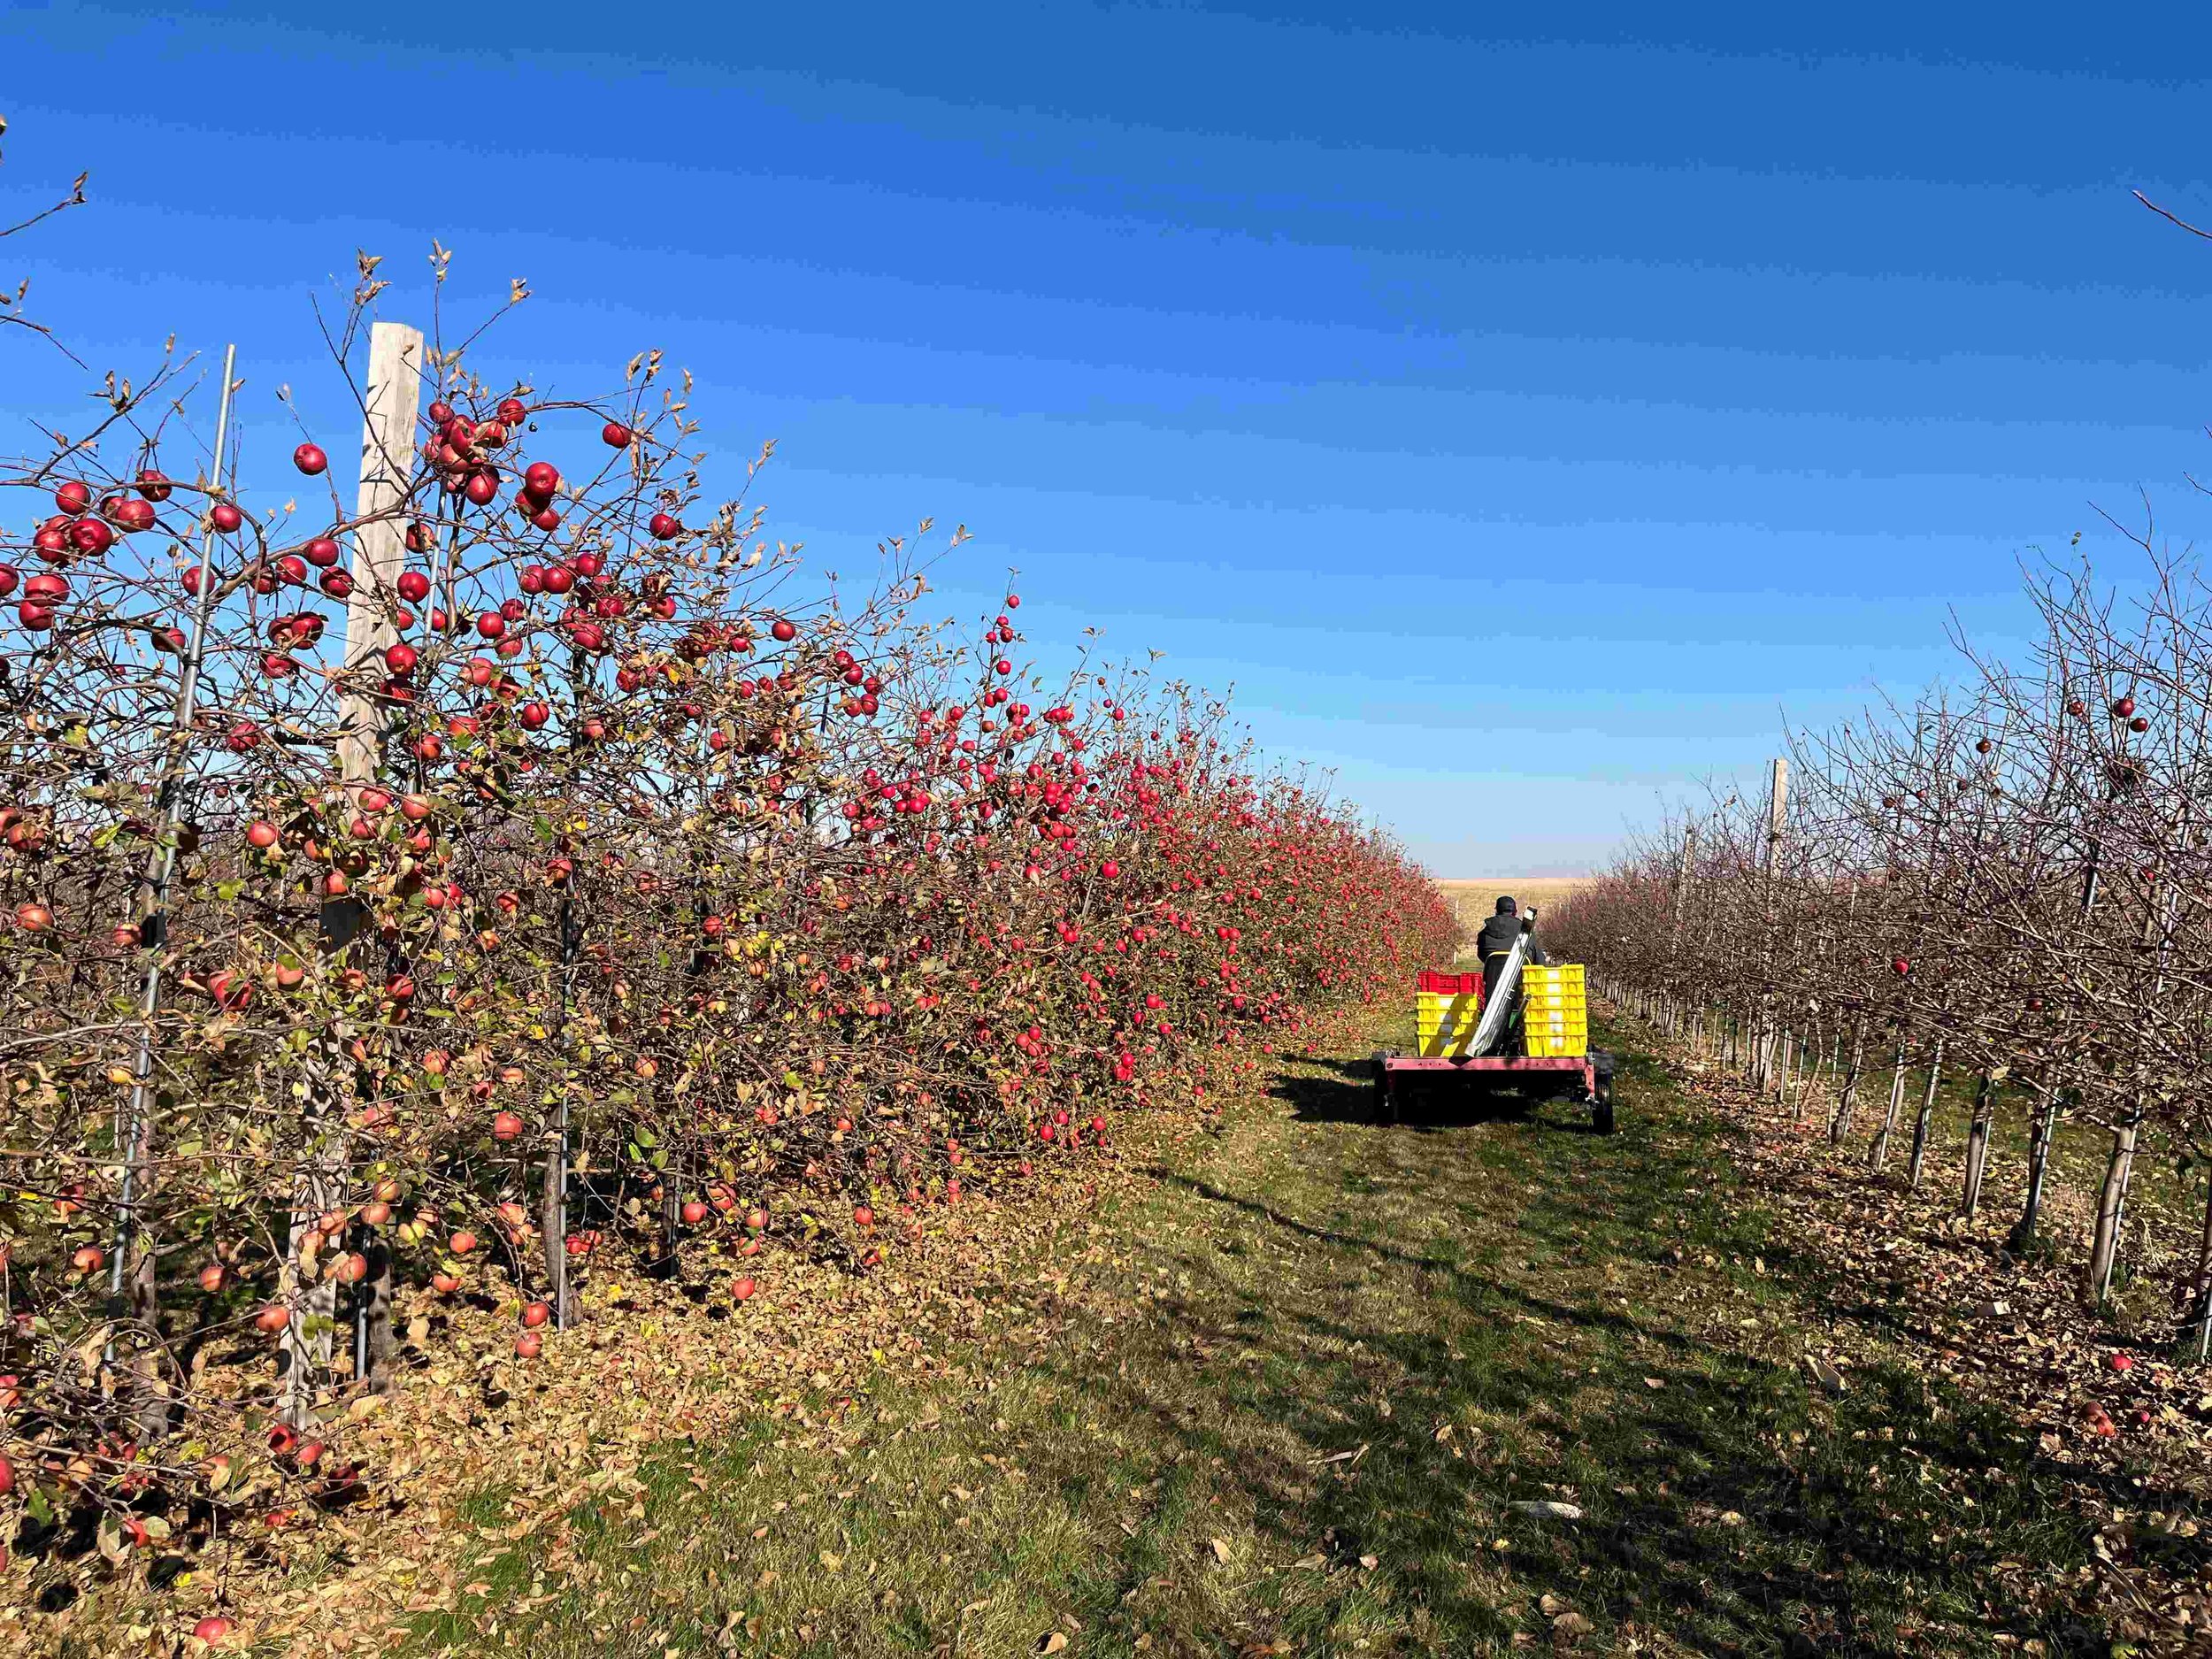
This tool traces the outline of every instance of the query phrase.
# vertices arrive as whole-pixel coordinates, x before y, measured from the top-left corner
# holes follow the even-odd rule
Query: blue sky
[[[131,370],[173,329],[188,346],[242,348],[249,483],[290,489],[277,383],[342,432],[308,303],[347,280],[357,245],[387,256],[387,316],[419,314],[431,236],[457,250],[451,303],[471,314],[525,274],[536,293],[491,354],[541,388],[603,390],[641,346],[694,369],[709,437],[734,465],[773,436],[780,456],[757,491],[778,533],[845,572],[926,514],[976,532],[939,576],[947,611],[970,613],[1018,565],[1025,624],[1041,639],[1098,625],[1112,647],[1235,694],[1267,747],[1321,764],[1442,874],[1535,874],[1585,869],[1702,777],[1755,769],[1787,721],[1819,722],[1947,668],[1947,620],[2000,646],[2021,626],[2017,561],[2077,532],[2116,575],[2132,568],[2091,503],[2132,513],[2145,488],[2178,539],[2197,512],[2183,474],[2205,462],[2202,318],[2212,249],[2151,218],[2131,188],[2212,221],[2203,166],[2205,31],[1927,8],[1660,19],[1648,7],[1483,24],[1478,8],[1111,6],[353,8],[204,4],[178,12],[16,1],[0,12],[1,219],[90,169],[95,205],[5,244],[4,277],[94,365]],[[57,416],[73,383],[16,343],[0,355],[10,412]]]

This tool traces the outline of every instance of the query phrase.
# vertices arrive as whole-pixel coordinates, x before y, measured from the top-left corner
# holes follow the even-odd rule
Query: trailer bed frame
[[[1396,1124],[1400,1115],[1400,1092],[1393,1081],[1414,1074],[1455,1073],[1465,1076],[1471,1084],[1525,1079],[1579,1083],[1583,1103],[1592,1109],[1594,1126],[1600,1133],[1611,1133],[1615,1126],[1612,1091],[1613,1056],[1594,1049],[1584,1056],[1421,1056],[1386,1051],[1375,1054],[1374,1117],[1378,1124]]]

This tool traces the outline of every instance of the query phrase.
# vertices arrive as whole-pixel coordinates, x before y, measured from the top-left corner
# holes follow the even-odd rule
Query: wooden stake
[[[384,676],[380,655],[397,637],[389,619],[389,596],[405,557],[403,510],[408,498],[420,388],[423,335],[411,326],[378,321],[372,329],[351,572],[355,585],[346,611],[337,758],[340,780],[349,793],[380,777],[384,764],[384,708],[380,699],[364,688]],[[288,1275],[297,1272],[303,1243],[319,1215],[339,1203],[345,1158],[343,1104],[346,1063],[334,1041],[326,1037],[312,1049],[309,1065],[305,1155],[294,1187]],[[284,1343],[288,1359],[286,1415],[296,1425],[303,1425],[312,1409],[317,1380],[330,1364],[337,1307],[335,1283],[321,1279],[301,1283]],[[390,1259],[388,1251],[369,1240],[372,1273],[357,1302],[354,1360],[357,1378],[384,1386],[380,1372],[389,1348]],[[364,910],[350,897],[326,901],[321,912],[322,943],[329,953],[343,949],[359,932]]]

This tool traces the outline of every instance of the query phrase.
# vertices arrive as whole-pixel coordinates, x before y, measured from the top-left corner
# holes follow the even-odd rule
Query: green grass
[[[1437,1099],[1394,1131],[1370,1128],[1358,1062],[1284,1060],[1266,1094],[1158,1160],[1125,1196],[1065,1223],[1058,1249],[1002,1300],[992,1337],[942,1348],[955,1372],[926,1388],[891,1380],[845,1409],[814,1402],[807,1420],[766,1417],[732,1444],[664,1447],[566,1533],[480,1548],[460,1579],[480,1592],[419,1624],[414,1651],[567,1655],[1012,1655],[1041,1650],[1056,1631],[1071,1655],[1472,1654],[1536,1643],[1641,1653],[1987,1652],[2104,1652],[2050,1586],[2090,1556],[2091,1537],[2009,1424],[1923,1381],[1905,1354],[1860,1363],[1839,1396],[1818,1388],[1800,1362],[1835,1313],[1819,1269],[1733,1180],[1731,1133],[1633,1057],[1621,1073],[1622,1133],[1601,1139],[1567,1105],[1491,1117]],[[1535,1518],[1510,1506],[1548,1500],[1578,1506],[1580,1520]]]

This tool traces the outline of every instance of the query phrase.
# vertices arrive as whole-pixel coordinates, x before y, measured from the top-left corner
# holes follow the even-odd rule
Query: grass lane
[[[1778,1237],[1732,1172],[1731,1134],[1633,1056],[1620,1072],[1621,1133],[1599,1138],[1565,1105],[1494,1116],[1437,1099],[1393,1131],[1369,1126],[1363,1064],[1354,1056],[1281,1061],[1263,1094],[1229,1113],[1221,1133],[1161,1145],[1146,1179],[1064,1227],[1061,1248],[1004,1302],[992,1335],[953,1352],[960,1373],[926,1388],[889,1378],[851,1407],[762,1422],[734,1444],[666,1447],[564,1532],[512,1547],[477,1539],[458,1609],[421,1620],[415,1651],[564,1655],[1471,1654],[1539,1645],[1652,1653],[2103,1651],[2103,1643],[2034,1588],[2088,1557],[2088,1528],[2052,1500],[2021,1437],[1994,1417],[1925,1386],[1905,1359],[1856,1368],[1839,1395],[1812,1381],[1800,1358],[1820,1340],[1834,1292],[1801,1240]],[[480,1529],[496,1528],[500,1494],[472,1506]],[[1578,1520],[1514,1506],[1571,1504]]]

